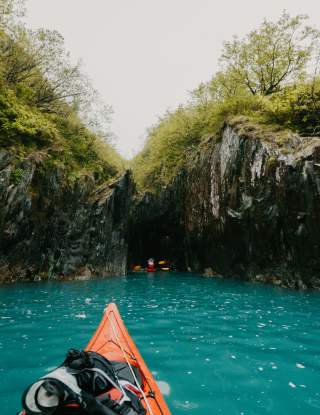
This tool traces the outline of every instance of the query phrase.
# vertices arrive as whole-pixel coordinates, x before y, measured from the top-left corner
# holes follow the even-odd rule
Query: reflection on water
[[[73,347],[80,348],[85,346],[100,320],[105,304],[112,301],[117,303],[123,318],[132,336],[155,377],[158,381],[173,414],[253,414],[317,414],[320,408],[319,381],[320,297],[318,293],[299,293],[266,286],[204,278],[195,275],[171,273],[149,275],[137,274],[123,278],[79,282],[26,284],[0,287],[0,372],[1,376],[0,403],[3,415],[14,414],[20,405],[20,397],[24,388],[38,377],[51,370],[63,360],[66,349]]]

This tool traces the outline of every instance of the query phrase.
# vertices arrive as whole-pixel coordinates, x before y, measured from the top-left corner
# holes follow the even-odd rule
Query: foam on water
[[[216,414],[258,415],[269,414],[318,414],[320,406],[319,380],[320,370],[320,295],[316,293],[301,293],[277,288],[230,281],[204,278],[190,274],[167,274],[152,275],[136,274],[132,276],[102,280],[59,283],[41,283],[10,286],[1,286],[0,291],[0,371],[1,375],[0,398],[1,415],[13,414],[19,409],[21,393],[27,385],[60,364],[67,349],[85,347],[100,320],[106,303],[113,301],[117,303],[123,318],[132,336],[159,384],[174,415],[189,413],[193,415]]]

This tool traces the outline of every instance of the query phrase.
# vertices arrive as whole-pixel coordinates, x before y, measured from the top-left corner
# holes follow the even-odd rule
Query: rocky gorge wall
[[[97,186],[93,178],[89,176],[77,180],[71,185],[65,184],[64,171],[57,167],[45,168],[28,158],[17,163],[10,153],[2,151],[0,157],[0,282],[4,282],[65,277],[89,277],[96,274],[101,276],[125,274],[127,269],[127,231],[128,215],[133,187],[130,173],[126,173],[116,182],[110,185]]]
[[[187,269],[209,275],[226,275],[296,288],[320,288],[320,139],[293,135],[287,139],[285,145],[277,144],[273,137],[261,137],[258,132],[226,124],[219,140],[212,139],[203,144],[190,160],[184,172],[158,196],[143,197],[135,207],[140,240],[135,242],[141,249],[150,245],[145,236],[150,228],[164,244],[166,237],[170,244],[170,257]],[[178,230],[173,231],[175,224]]]
[[[145,262],[148,257],[173,260],[177,269],[199,272],[209,276],[228,276],[302,289],[320,287],[320,139],[290,135],[283,144],[274,138],[244,125],[230,124],[225,126],[219,138],[208,138],[189,157],[186,168],[159,194],[137,194],[130,172],[126,172],[120,179],[112,184],[97,185],[93,177],[88,175],[67,184],[63,170],[57,166],[45,167],[39,161],[28,158],[19,161],[6,151],[0,152],[0,282],[24,281],[38,279],[122,275],[126,273],[128,265]]]

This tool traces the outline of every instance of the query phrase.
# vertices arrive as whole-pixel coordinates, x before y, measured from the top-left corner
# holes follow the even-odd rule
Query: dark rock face
[[[285,149],[259,138],[246,137],[238,133],[235,127],[226,126],[219,141],[208,142],[189,163],[188,169],[157,197],[143,198],[136,208],[140,231],[136,240],[141,253],[150,243],[148,239],[148,228],[162,242],[165,234],[170,236],[172,254],[186,268],[209,275],[222,274],[302,289],[309,287],[320,288],[320,139],[312,138],[292,137]],[[179,227],[177,232],[170,232],[175,226]],[[159,250],[163,249],[160,241]]]
[[[126,173],[119,181],[110,186],[96,187],[94,180],[89,177],[77,180],[73,186],[64,186],[63,173],[59,168],[44,169],[30,161],[26,160],[17,165],[8,153],[2,151],[0,158],[0,281],[27,280],[37,278],[89,276],[96,274],[104,276],[125,274],[127,265],[127,224],[133,186],[130,173]]]
[[[159,195],[147,194],[134,196],[134,186],[129,172],[114,184],[97,187],[92,177],[79,179],[72,185],[64,185],[64,172],[56,167],[44,169],[42,165],[28,159],[17,163],[8,152],[0,152],[0,282],[38,278],[119,275],[126,273],[127,264],[144,263],[148,257],[173,261],[178,269],[186,269],[212,276],[224,275],[300,289],[320,287],[320,139],[292,136],[284,148],[269,140],[246,134],[235,126],[226,126],[219,140],[207,140],[189,160],[187,167]]]
[[[260,139],[241,137],[230,127],[226,127],[223,133],[222,140],[204,156],[199,156],[188,177],[185,218],[188,257],[191,268],[198,269],[212,268],[218,272],[300,288],[305,286],[316,287],[320,281],[320,170],[318,164],[320,160],[320,139],[295,138],[298,142],[291,143],[294,149],[288,153],[275,146]]]

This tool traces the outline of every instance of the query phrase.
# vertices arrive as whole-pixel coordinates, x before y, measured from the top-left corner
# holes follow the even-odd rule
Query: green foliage
[[[132,163],[135,179],[139,185],[148,190],[160,189],[164,184],[168,183],[175,174],[183,165],[185,161],[186,151],[199,143],[205,130],[206,121],[205,118],[207,114],[192,108],[185,108],[181,107],[173,113],[168,112],[159,122],[156,126],[152,127],[149,132],[149,138],[142,152],[134,159]]]
[[[57,131],[55,127],[45,116],[40,113],[35,111],[19,101],[12,91],[8,90],[0,94],[0,144],[2,147],[21,146],[33,146],[40,147],[57,138]]]
[[[312,28],[305,25],[306,16],[300,15],[292,18],[285,11],[277,22],[270,22],[265,20],[259,28],[251,32],[242,40],[235,37],[232,42],[225,42],[221,60],[227,70],[233,71],[235,78],[241,84],[245,85],[252,94],[257,94],[268,95],[281,90],[283,86],[289,81],[295,80],[304,75],[307,63],[310,59],[316,47],[316,40],[319,39],[319,32]]]
[[[18,20],[23,14],[24,0],[0,0],[0,36],[0,147],[9,149],[13,152],[41,164],[43,168],[52,165],[58,166],[65,171],[65,175],[71,182],[84,175],[92,175],[99,182],[113,177],[123,170],[123,163],[120,156],[108,141],[108,134],[105,130],[105,123],[111,111],[107,108],[102,108],[99,102],[94,98],[96,94],[81,71],[79,65],[71,65],[68,53],[64,49],[63,38],[58,32],[41,29],[37,31],[28,31]],[[16,169],[12,177],[14,183],[20,178],[19,173]],[[94,111],[100,118],[90,116],[91,103],[94,107]],[[86,117],[80,118],[85,110]]]
[[[12,31],[15,27],[20,18],[25,15],[25,0],[0,0],[0,27],[1,29],[5,28],[8,31]]]
[[[143,190],[157,192],[167,185],[186,164],[188,159],[205,140],[209,136],[218,140],[222,128],[226,122],[237,125],[240,133],[250,137],[259,137],[273,142],[277,145],[285,146],[292,130],[304,135],[315,135],[320,133],[320,79],[317,75],[317,65],[312,77],[306,73],[306,65],[312,62],[313,54],[317,49],[319,37],[318,31],[305,25],[307,17],[299,15],[292,19],[285,11],[276,23],[264,21],[260,27],[241,40],[235,39],[231,42],[225,42],[221,60],[224,67],[207,83],[203,83],[191,93],[190,102],[173,112],[168,112],[155,126],[150,129],[144,149],[133,159],[132,166],[137,185]]]
[[[265,113],[265,122],[275,123],[291,129],[303,135],[311,136],[320,135],[320,77],[316,77],[306,82],[302,82],[298,84],[285,87],[282,91],[270,97],[270,98],[267,102],[267,107]]]
[[[15,168],[17,169],[12,170],[10,177],[10,183],[16,186],[17,185],[20,183],[24,175],[24,170],[20,168]]]
[[[31,157],[36,163],[41,156],[48,164],[55,162],[64,167],[67,175],[93,174],[98,181],[113,177],[123,170],[123,163],[121,157],[110,144],[104,142],[85,127],[76,114],[70,113],[68,117],[62,117],[58,115],[45,115],[40,111],[23,103],[9,90],[0,95],[0,148],[6,148],[25,157]],[[42,157],[43,153],[47,157]]]

